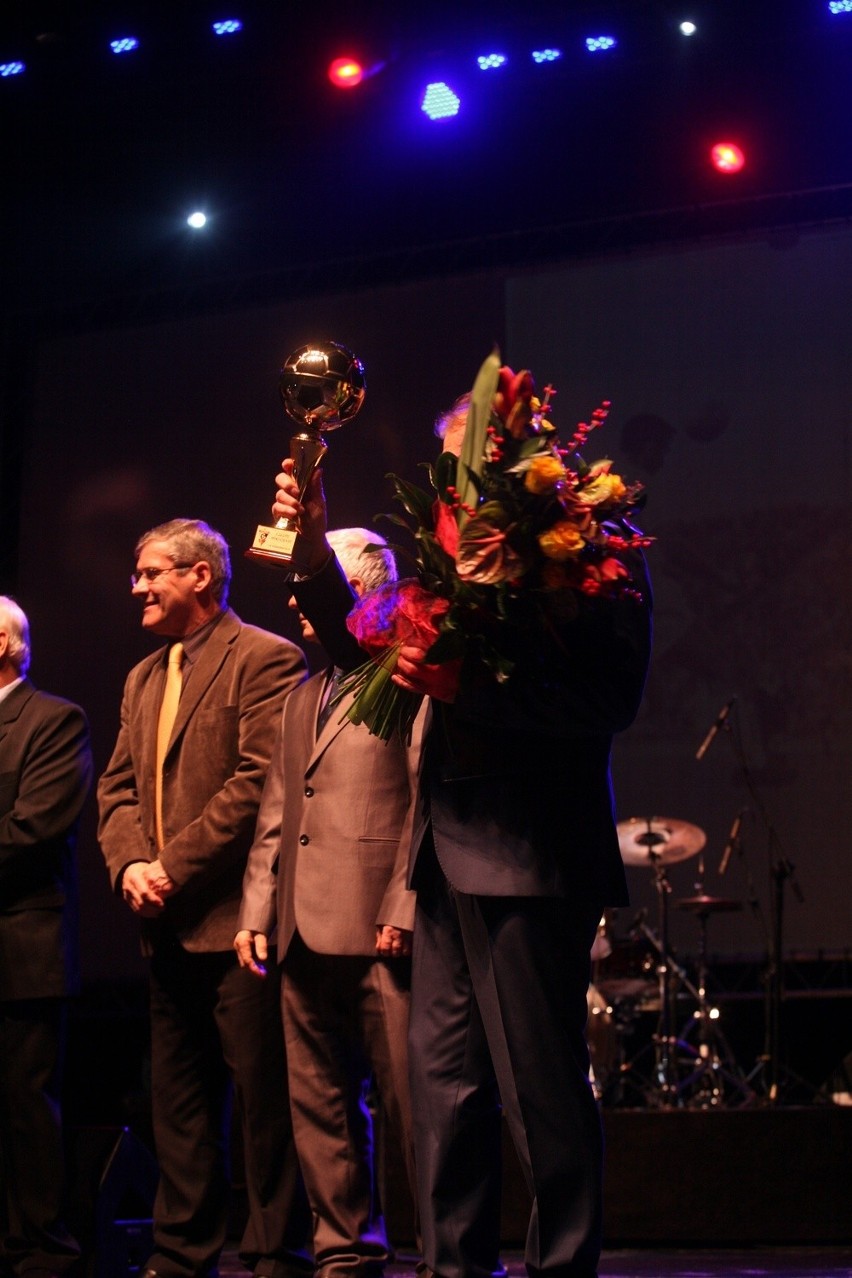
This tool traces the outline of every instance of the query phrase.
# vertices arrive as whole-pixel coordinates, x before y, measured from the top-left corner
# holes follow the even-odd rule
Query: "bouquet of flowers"
[[[465,661],[478,660],[499,682],[513,677],[519,637],[532,626],[551,626],[554,617],[577,612],[582,596],[636,595],[636,588],[618,554],[651,542],[627,523],[627,516],[643,503],[642,485],[625,483],[606,459],[587,465],[578,453],[591,433],[604,424],[610,405],[605,401],[563,446],[549,417],[554,389],[548,385],[539,399],[530,372],[501,367],[496,350],[482,365],[472,391],[451,413],[449,430],[465,431],[459,458],[446,449],[428,470],[431,492],[391,475],[396,497],[405,514],[384,516],[409,531],[415,544],[413,559],[414,575],[372,591],[357,603],[346,624],[371,659],[341,682],[339,695],[356,692],[347,716],[387,741],[395,731],[407,736],[422,697],[392,681],[401,645],[413,645],[425,650],[425,662],[438,668],[438,681],[431,694],[440,700],[453,701]]]

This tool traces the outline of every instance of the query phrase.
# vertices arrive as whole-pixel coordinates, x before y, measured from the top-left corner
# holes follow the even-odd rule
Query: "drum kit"
[[[623,1105],[637,1103],[656,1108],[718,1108],[749,1104],[755,1096],[744,1074],[736,1065],[719,1023],[718,1011],[708,997],[707,933],[710,916],[741,910],[740,901],[706,894],[703,889],[705,832],[698,827],[676,818],[631,818],[616,826],[622,859],[627,867],[646,867],[653,875],[658,907],[657,928],[650,927],[644,910],[636,917],[625,942],[614,938],[611,913],[603,916],[592,950],[592,978],[588,998],[588,1033],[594,1090],[601,1104]],[[675,909],[693,917],[698,923],[698,944],[694,980],[679,963],[669,940],[669,900],[672,890],[667,871],[670,865],[700,855],[697,894],[672,901]],[[641,1016],[656,1013],[656,1026],[649,1043],[629,1059],[627,1050]],[[686,1002],[690,1008],[678,1027],[678,1010]]]

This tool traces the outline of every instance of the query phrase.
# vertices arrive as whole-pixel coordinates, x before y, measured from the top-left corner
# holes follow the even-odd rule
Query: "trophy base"
[[[283,567],[293,567],[293,560],[298,534],[294,528],[268,528],[266,524],[259,524],[252,543],[244,557],[252,558],[262,564],[279,564]]]
[[[245,551],[245,557],[263,564],[280,567],[293,572],[299,572],[298,533],[296,529],[274,527],[259,525],[251,547]]]

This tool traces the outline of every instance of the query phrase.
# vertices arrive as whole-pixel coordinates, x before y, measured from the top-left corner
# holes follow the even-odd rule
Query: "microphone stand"
[[[754,782],[739,732],[731,733],[728,719],[725,724],[746,788],[767,832],[768,874],[773,893],[772,929],[766,931],[767,961],[764,977],[765,989],[765,1024],[764,1051],[747,1081],[763,1073],[765,1102],[771,1106],[781,1101],[781,1064],[783,985],[783,931],[785,900],[785,887],[788,881],[799,904],[804,904],[804,895],[795,876],[795,867],[783,851],[778,834]]]

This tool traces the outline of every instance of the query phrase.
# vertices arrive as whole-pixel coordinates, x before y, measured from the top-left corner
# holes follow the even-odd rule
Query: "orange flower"
[[[542,551],[547,558],[559,561],[569,559],[577,555],[585,546],[585,540],[576,525],[569,521],[560,521],[538,537],[538,542]]]
[[[564,483],[566,476],[566,470],[560,459],[551,454],[534,456],[524,477],[524,484],[527,490],[536,494],[540,494],[557,489]]]

